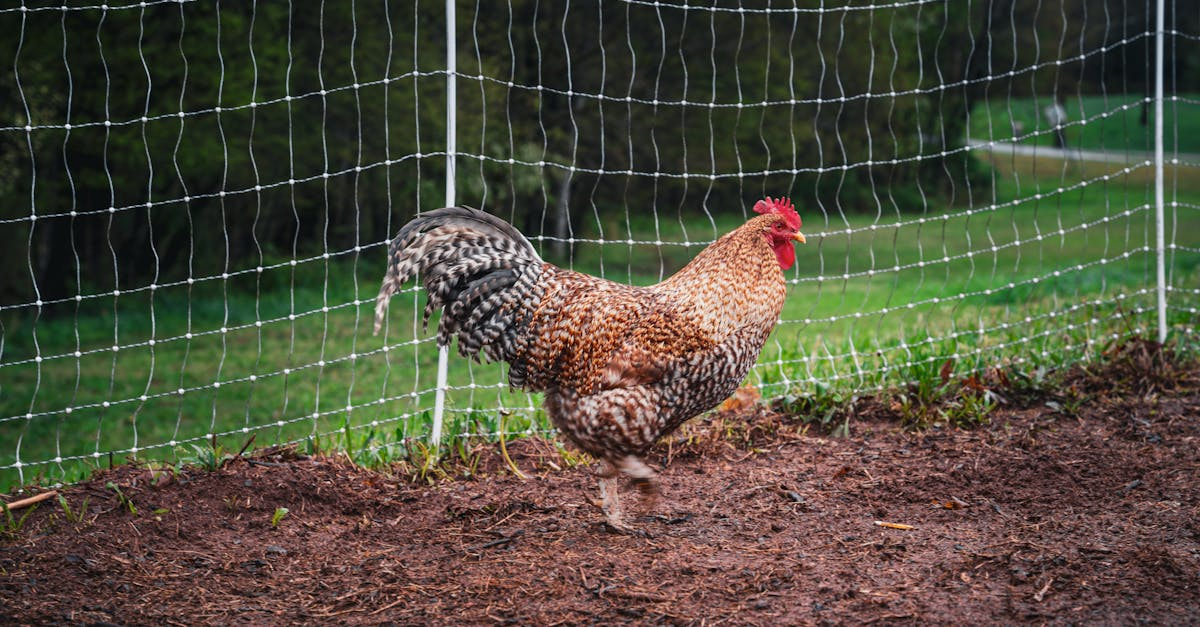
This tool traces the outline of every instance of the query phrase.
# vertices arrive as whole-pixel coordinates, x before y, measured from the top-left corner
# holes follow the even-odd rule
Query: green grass
[[[1125,151],[1153,151],[1154,116],[1153,104],[1149,104],[1145,125],[1142,120],[1143,98],[1140,94],[1114,94],[1109,96],[1094,95],[1066,98],[1062,103],[1068,114],[1068,125],[1065,131],[1068,147],[1092,150]],[[1022,144],[1049,146],[1054,145],[1054,134],[1041,113],[1050,102],[1048,98],[1021,98],[1007,99],[996,97],[973,110],[968,129],[970,137],[980,140],[1011,140],[1016,136]],[[1182,102],[1164,102],[1165,151],[1200,154],[1200,115],[1195,114],[1196,106]],[[1181,94],[1182,98],[1196,99],[1194,95]]]
[[[360,463],[377,464],[423,451],[434,397],[437,350],[418,322],[423,298],[413,291],[394,298],[386,334],[371,335],[373,300],[384,265],[382,248],[372,248],[356,259],[320,260],[183,286],[91,299],[50,319],[5,318],[0,386],[0,468],[0,490],[23,480],[74,481],[94,467],[135,459],[199,459],[206,448],[236,451],[253,435],[255,446],[302,440],[312,448],[344,450]],[[750,381],[770,396],[811,391],[817,380],[833,391],[882,388],[912,379],[920,369],[953,358],[958,374],[1006,362],[1058,365],[1091,356],[1113,333],[1145,332],[1153,323],[1153,293],[1126,296],[1154,285],[1153,254],[1124,252],[1154,244],[1152,198],[1146,186],[1106,182],[1060,192],[1063,179],[997,180],[993,210],[952,209],[928,214],[838,217],[800,207],[810,243],[800,248],[787,305]],[[689,246],[633,243],[578,244],[563,264],[621,281],[649,284],[679,268],[713,238],[743,221],[739,214],[683,222],[664,213],[602,224],[606,240],[697,242]],[[502,427],[514,434],[548,427],[538,399],[506,390],[503,365],[475,364],[451,354],[446,432],[489,437]],[[1175,242],[1195,249],[1200,241],[1199,194],[1180,192],[1171,227]],[[1200,285],[1200,253],[1180,250],[1171,261],[1172,284],[1193,289]],[[1194,326],[1195,295],[1173,293],[1172,323]],[[515,410],[507,417],[494,410],[498,404]]]

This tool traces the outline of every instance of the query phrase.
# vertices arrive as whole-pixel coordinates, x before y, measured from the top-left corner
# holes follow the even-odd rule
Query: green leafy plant
[[[856,397],[847,395],[831,385],[821,382],[814,382],[811,393],[806,395],[790,395],[783,398],[779,406],[782,411],[797,416],[805,423],[818,425],[821,429],[837,437],[844,437],[848,434],[850,417]]]
[[[180,469],[179,464],[151,463],[148,466],[151,484],[156,486],[165,484],[178,476]]]
[[[1007,389],[1009,397],[1015,402],[1022,404],[1027,404],[1046,397],[1052,394],[1052,389],[1055,383],[1048,368],[1044,365],[1039,365],[1031,369],[1023,369],[1012,365],[1005,370],[1005,379],[1008,384]]]
[[[558,455],[563,464],[567,468],[572,468],[589,464],[592,460],[591,456],[584,452],[571,448],[567,447],[557,440],[555,440],[555,444]]]
[[[110,481],[106,483],[106,487],[114,492],[118,501],[119,505],[125,507],[131,515],[137,516],[137,508],[131,499],[113,482]]]
[[[214,472],[222,467],[229,456],[223,445],[218,442],[217,438],[214,434],[210,440],[208,448],[197,445],[191,445],[196,454],[195,458],[200,466],[205,470],[210,472]]]
[[[11,510],[7,503],[0,502],[0,506],[4,512],[4,526],[2,531],[3,536],[10,539],[15,537],[21,531],[30,515],[38,508],[37,504],[31,506],[20,517],[16,517]]]
[[[414,475],[416,479],[432,483],[438,479],[444,477],[445,473],[438,463],[440,456],[438,449],[418,440],[414,440],[409,449],[409,461],[414,468]]]
[[[274,511],[270,522],[272,529],[277,528],[282,521],[289,513],[289,509],[285,507],[277,507]]]
[[[458,458],[459,465],[462,469],[462,474],[467,478],[476,476],[478,467],[482,457],[479,452],[472,447],[468,438],[464,437],[456,437],[451,445]]]
[[[65,519],[69,522],[77,524],[82,523],[85,519],[89,503],[89,498],[85,496],[78,510],[73,509],[67,500],[63,495],[59,494],[57,497],[60,507],[64,514]]]
[[[946,395],[950,387],[950,378],[954,365],[954,359],[933,358],[917,359],[905,369],[909,385],[896,395],[902,419],[906,425],[921,428],[937,423],[944,417],[939,404]]]
[[[963,387],[955,399],[947,403],[942,411],[948,423],[955,426],[966,428],[986,423],[989,415],[998,405],[997,397],[989,390],[978,391]]]

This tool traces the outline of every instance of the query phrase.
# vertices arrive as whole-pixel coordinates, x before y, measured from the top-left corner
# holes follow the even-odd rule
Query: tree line
[[[969,204],[987,190],[988,174],[961,150],[968,112],[981,99],[1096,92],[1144,92],[1149,84],[1153,15],[1146,3],[1116,0],[1008,0],[915,4],[864,10],[861,2],[742,2],[743,11],[631,3],[517,1],[458,4],[458,199],[508,218],[528,233],[564,236],[619,232],[625,206],[638,215],[652,209],[687,218],[738,210],[756,196],[790,194],[797,203],[828,211],[915,212],[940,204]],[[0,303],[23,303],[214,275],[316,254],[342,255],[385,237],[415,212],[441,205],[445,163],[445,19],[442,2],[167,3],[97,9],[0,12],[0,60],[0,216],[9,246],[0,251]],[[1173,90],[1194,89],[1200,61],[1195,38],[1175,37],[1168,52]],[[1176,0],[1169,27],[1196,34],[1200,3]]]

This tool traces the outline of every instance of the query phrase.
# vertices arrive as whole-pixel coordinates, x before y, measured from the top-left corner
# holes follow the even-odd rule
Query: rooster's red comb
[[[788,198],[782,197],[775,199],[767,197],[759,201],[753,207],[754,211],[760,214],[777,214],[783,217],[788,226],[798,230],[801,226],[801,219]]]

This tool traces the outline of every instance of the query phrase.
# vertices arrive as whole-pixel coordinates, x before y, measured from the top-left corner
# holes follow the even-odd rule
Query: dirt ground
[[[476,478],[418,482],[359,469],[337,458],[309,458],[279,449],[233,460],[217,471],[190,469],[162,485],[151,485],[148,469],[122,466],[62,491],[76,510],[86,496],[90,507],[81,522],[71,522],[57,501],[46,502],[0,544],[0,603],[7,620],[22,624],[70,624],[519,623],[525,624],[658,623],[682,624],[957,623],[1195,624],[1200,621],[1200,367],[1177,367],[1166,376],[1144,376],[1133,362],[1090,374],[1076,371],[1067,380],[1085,400],[1071,416],[1040,401],[999,409],[984,428],[902,429],[888,403],[865,401],[845,438],[825,437],[806,429],[800,418],[761,408],[735,416],[720,413],[697,421],[658,451],[664,498],[634,521],[646,537],[607,532],[594,505],[596,482],[584,466],[567,467],[551,442],[510,441],[507,449],[528,479],[507,472],[496,449],[485,449]],[[113,482],[137,509],[133,515],[105,483]],[[875,521],[912,525],[911,530],[878,526]],[[290,511],[272,525],[277,507]]]

